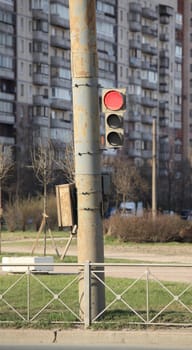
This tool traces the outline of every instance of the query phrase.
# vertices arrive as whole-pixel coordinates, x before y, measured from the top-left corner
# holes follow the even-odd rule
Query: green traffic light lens
[[[115,147],[122,146],[123,144],[123,135],[120,133],[116,132],[112,132],[107,135],[107,140],[110,145]]]

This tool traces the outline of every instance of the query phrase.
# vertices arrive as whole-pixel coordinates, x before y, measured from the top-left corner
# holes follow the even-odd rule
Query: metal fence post
[[[91,265],[89,261],[86,261],[84,265],[84,324],[85,328],[88,328],[91,324]]]
[[[26,273],[27,277],[26,275],[27,279],[27,322],[31,321],[30,320],[30,266],[28,266]]]
[[[149,270],[147,267],[146,274],[146,306],[147,320],[147,324],[149,321]]]

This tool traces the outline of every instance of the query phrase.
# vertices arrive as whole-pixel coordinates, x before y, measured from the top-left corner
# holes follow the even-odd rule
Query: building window
[[[24,84],[21,84],[20,87],[20,96],[24,96]]]
[[[124,76],[123,75],[123,68],[124,67],[120,66],[120,77]]]
[[[31,54],[32,50],[32,44],[33,43],[29,42],[29,51]]]
[[[22,61],[20,64],[20,73],[22,74],[24,70],[24,63]]]
[[[20,22],[21,30],[25,29],[24,28],[24,21],[23,17],[20,18]]]
[[[123,21],[123,10],[120,10],[120,21]]]
[[[21,52],[24,53],[24,40],[22,38],[20,44],[21,42]]]
[[[32,22],[33,21],[29,20],[28,25],[28,29],[31,34],[32,31]]]
[[[29,76],[32,76],[32,64],[29,64]]]

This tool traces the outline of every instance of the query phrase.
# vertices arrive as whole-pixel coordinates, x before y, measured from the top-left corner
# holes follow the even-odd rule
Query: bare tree
[[[55,163],[58,169],[62,171],[67,181],[67,183],[73,183],[74,181],[75,170],[74,161],[74,147],[72,142],[67,144],[66,145],[65,149],[63,152],[62,157],[60,153],[57,160],[56,158]]]
[[[139,172],[139,169],[127,159],[123,158],[118,158],[120,159],[116,159],[115,163],[113,165],[113,170],[112,179],[118,198],[119,199],[120,199],[124,202],[128,200],[135,201],[139,201],[143,198],[144,198],[147,193],[149,189],[147,182],[142,178]]]
[[[46,255],[46,235],[47,213],[47,188],[49,184],[53,181],[54,177],[54,150],[50,142],[49,142],[45,144],[40,144],[32,149],[32,166],[37,179],[42,186],[43,188],[43,217],[39,232],[39,234],[44,227],[44,234],[45,232],[44,241],[44,255]]]
[[[0,233],[1,231],[1,225],[3,213],[2,198],[2,187],[5,180],[6,180],[9,173],[13,168],[14,167],[14,163],[12,151],[12,147],[11,146],[3,145],[1,143],[0,148]],[[1,235],[0,237],[0,254],[1,252]]]

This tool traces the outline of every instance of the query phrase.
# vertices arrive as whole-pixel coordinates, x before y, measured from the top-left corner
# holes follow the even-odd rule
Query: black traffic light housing
[[[124,140],[124,115],[126,107],[126,88],[120,88],[116,89],[112,88],[113,89],[102,89],[102,111],[105,116],[105,144],[107,148],[118,148],[123,146]]]

